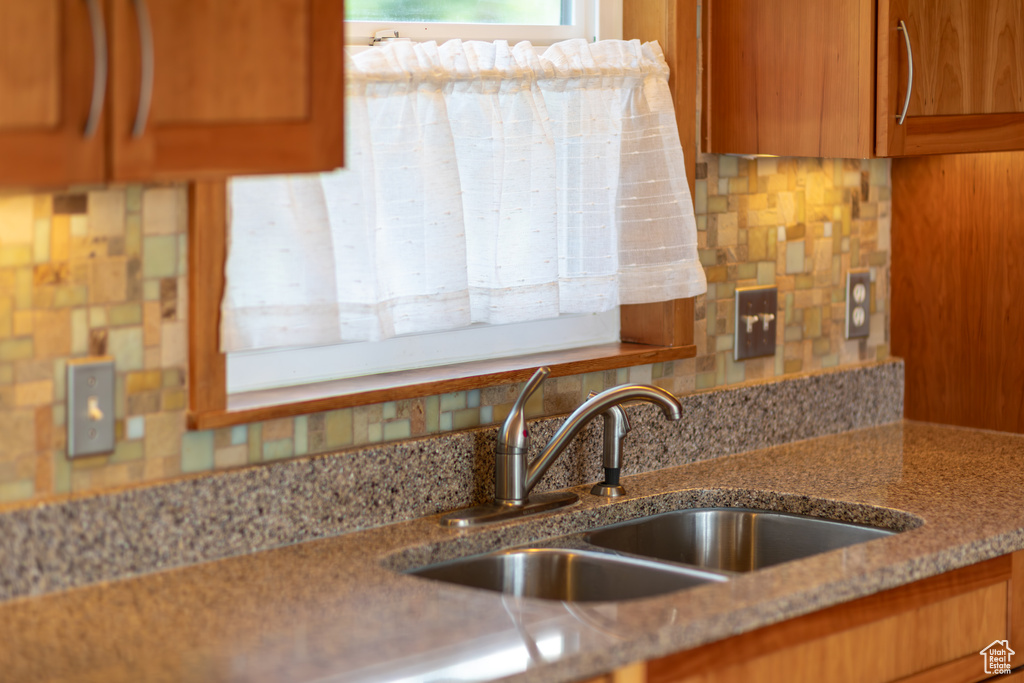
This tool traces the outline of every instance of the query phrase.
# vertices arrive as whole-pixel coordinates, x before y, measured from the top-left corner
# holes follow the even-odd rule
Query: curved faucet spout
[[[679,420],[681,416],[681,404],[670,392],[655,386],[633,384],[614,387],[598,394],[585,402],[570,415],[556,432],[542,452],[527,468],[524,492],[528,494],[572,440],[586,425],[591,419],[626,401],[642,400],[654,403],[661,407],[666,418],[670,420]]]
[[[622,443],[630,429],[629,420],[619,404],[632,400],[644,400],[660,405],[667,419],[678,420],[681,416],[681,405],[671,393],[657,387],[637,384],[614,387],[591,397],[567,418],[535,461],[527,467],[526,459],[530,444],[529,430],[525,414],[525,404],[551,371],[544,366],[537,370],[523,389],[499,432],[495,450],[495,497],[494,502],[456,511],[441,518],[442,525],[462,527],[497,521],[557,508],[577,502],[580,496],[570,492],[556,492],[528,495],[553,462],[593,417],[605,414],[605,481],[595,486],[592,494],[611,497],[624,495],[625,491],[619,483],[620,461]]]

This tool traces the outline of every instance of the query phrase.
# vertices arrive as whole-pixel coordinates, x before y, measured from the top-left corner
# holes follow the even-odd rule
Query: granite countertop
[[[713,459],[623,478],[629,496],[610,502],[586,494],[588,486],[576,487],[583,500],[575,506],[529,519],[466,531],[441,528],[433,516],[242,556],[0,604],[0,670],[9,681],[342,681],[471,679],[510,676],[509,680],[568,681],[598,674],[635,661],[665,655],[1024,548],[1024,436],[900,422]],[[403,575],[393,570],[539,540],[670,509],[714,505],[769,508],[910,529],[901,534],[664,596],[617,603],[566,603],[514,598]]]

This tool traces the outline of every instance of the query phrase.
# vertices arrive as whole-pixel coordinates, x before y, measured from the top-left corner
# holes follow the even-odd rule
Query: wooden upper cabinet
[[[343,0],[0,0],[0,186],[39,186],[108,181],[183,180],[251,173],[279,173],[329,170],[342,165],[344,88],[343,69]]]
[[[705,152],[823,157],[868,157],[873,152],[874,1],[868,0],[705,0],[703,137]]]
[[[883,0],[879,1],[879,31],[877,153],[891,156],[959,152],[995,151],[1024,148],[1024,4],[1018,0]],[[896,121],[907,104],[907,115],[902,125]],[[911,60],[913,65],[913,79],[909,77]],[[902,21],[907,32],[899,28]]]
[[[105,50],[103,0],[0,0],[0,185],[35,186],[60,185],[103,178],[104,121],[98,105],[102,104],[104,76],[102,59],[97,60],[96,49]],[[94,108],[93,126],[87,135],[86,127]],[[97,102],[93,108],[94,83]]]
[[[232,174],[328,170],[342,165],[344,83],[343,78],[343,13],[342,0],[113,0],[114,54],[111,176],[116,180],[128,180],[219,177]]]
[[[706,0],[703,146],[710,152],[855,158],[1024,149],[1024,4],[1019,0],[876,0],[800,0]],[[910,96],[905,119],[899,123],[909,88]],[[912,53],[913,79],[909,76]]]

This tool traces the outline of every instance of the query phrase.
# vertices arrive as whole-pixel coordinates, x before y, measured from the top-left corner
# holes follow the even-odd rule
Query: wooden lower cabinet
[[[705,646],[624,668],[597,680],[636,683],[715,683],[782,682],[879,683],[893,681],[904,683],[966,683],[988,679],[980,652],[995,640],[1006,640],[1020,651],[1012,665],[1024,664],[1024,613],[1024,550],[840,605]],[[1024,673],[995,677],[1000,681],[1024,680]]]

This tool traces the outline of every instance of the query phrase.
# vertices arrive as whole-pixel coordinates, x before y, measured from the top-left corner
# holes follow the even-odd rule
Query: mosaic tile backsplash
[[[36,500],[329,451],[352,446],[445,432],[502,421],[520,388],[518,384],[380,404],[214,430],[190,432],[185,429],[187,358],[187,196],[184,186],[132,186],[0,197],[0,503]],[[696,305],[697,358],[548,380],[527,407],[531,417],[572,411],[589,393],[628,381],[658,384],[677,394],[723,385],[875,360],[888,356],[889,164],[886,160],[755,159],[703,154],[698,160],[695,198],[700,256],[710,287]],[[65,372],[68,359],[108,354],[116,361],[116,452],[70,461],[66,458]],[[736,286],[773,283],[779,287],[778,345],[775,357],[732,362],[733,297]],[[844,285],[847,269],[867,267],[872,271],[871,338],[859,341],[843,340]]]

